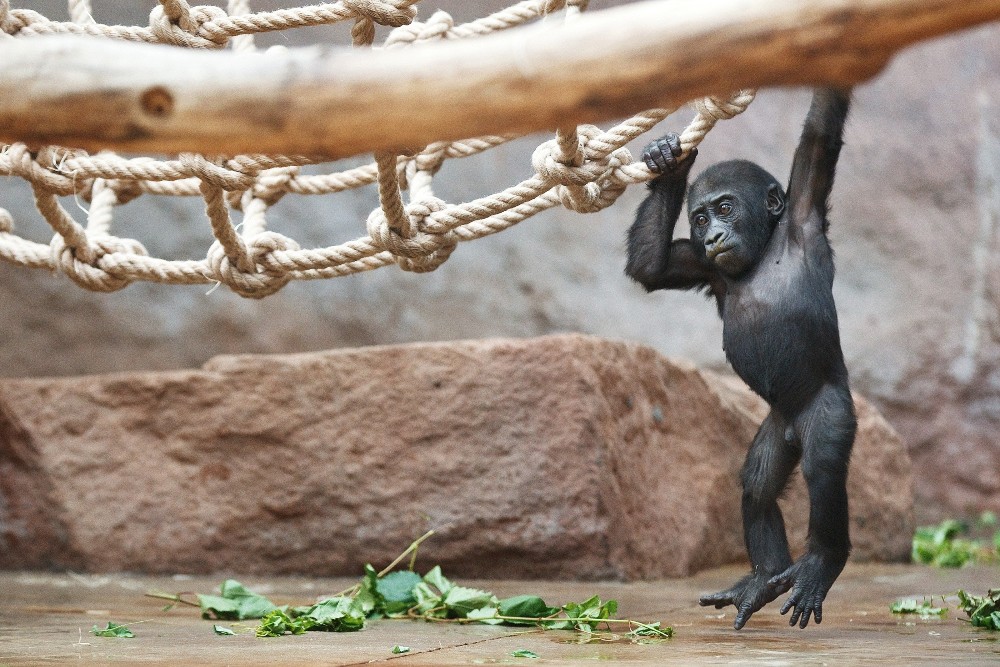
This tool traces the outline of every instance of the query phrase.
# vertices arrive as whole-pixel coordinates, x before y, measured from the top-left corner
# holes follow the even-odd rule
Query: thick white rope
[[[223,283],[242,296],[260,298],[274,293],[290,281],[336,277],[395,264],[408,271],[432,271],[446,261],[459,243],[500,232],[542,211],[560,205],[585,214],[609,207],[629,186],[654,177],[643,163],[636,163],[625,146],[674,111],[653,108],[605,131],[593,125],[565,126],[533,152],[531,177],[498,193],[465,203],[449,204],[434,196],[433,179],[445,160],[471,156],[511,140],[510,136],[481,137],[457,142],[436,142],[413,156],[377,155],[374,163],[335,173],[306,176],[298,168],[315,162],[305,156],[247,155],[212,159],[187,153],[169,161],[49,147],[33,153],[23,143],[0,148],[0,175],[16,176],[31,183],[37,208],[56,234],[48,245],[17,237],[11,214],[0,207],[0,259],[22,266],[63,272],[81,287],[98,291],[118,290],[137,280],[177,284]],[[198,48],[254,49],[254,33],[351,20],[355,47],[372,48],[376,24],[394,26],[382,48],[399,48],[423,41],[467,38],[510,28],[564,9],[565,20],[573,20],[586,6],[585,0],[526,0],[471,23],[456,26],[448,14],[438,10],[425,23],[415,21],[417,0],[349,0],[252,14],[247,0],[228,0],[227,9],[191,5],[185,0],[161,0],[152,13],[149,27],[99,25],[90,16],[90,0],[68,0],[72,22],[54,22],[31,10],[11,8],[9,0],[0,0],[0,39],[59,33],[96,35]],[[151,257],[139,241],[112,236],[114,208],[144,194],[203,197],[214,240],[204,259],[180,261]],[[312,195],[333,193],[377,183],[381,205],[367,217],[365,237],[326,248],[301,248],[293,239],[266,230],[267,210],[286,194]],[[680,136],[685,154],[698,145],[717,122],[743,112],[753,99],[754,91],[741,91],[727,99],[707,98],[695,102],[696,116]],[[72,194],[90,202],[86,226],[79,224],[57,199]],[[230,209],[242,210],[243,219],[239,229],[231,222]]]

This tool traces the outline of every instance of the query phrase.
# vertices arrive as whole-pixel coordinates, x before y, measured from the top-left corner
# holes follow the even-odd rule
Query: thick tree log
[[[310,154],[337,157],[370,151],[415,149],[433,140],[548,129],[574,122],[594,122],[624,116],[645,108],[676,105],[702,95],[767,85],[854,84],[875,75],[895,52],[913,42],[1000,18],[1000,0],[716,0],[712,2],[657,0],[591,13],[565,26],[552,21],[487,37],[374,52],[335,48],[249,54],[187,50],[172,47],[73,37],[0,39],[0,140],[146,152],[259,153]]]

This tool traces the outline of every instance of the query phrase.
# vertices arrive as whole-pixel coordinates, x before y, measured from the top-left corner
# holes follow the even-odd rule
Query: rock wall
[[[918,45],[899,56],[879,78],[858,88],[833,199],[832,236],[838,259],[837,297],[844,344],[854,388],[871,399],[904,437],[917,467],[917,515],[923,520],[988,508],[1000,511],[1000,344],[1000,234],[1000,27],[992,26]],[[195,367],[220,353],[290,352],[351,346],[576,331],[636,341],[709,368],[725,370],[718,319],[712,306],[694,294],[646,294],[623,278],[624,234],[643,191],[634,187],[610,210],[586,217],[561,210],[545,213],[508,232],[465,245],[434,275],[414,275],[391,269],[336,280],[292,285],[263,302],[246,301],[221,289],[135,285],[114,295],[90,295],[58,276],[0,265],[0,312],[4,313],[4,345],[0,347],[0,376],[19,377]],[[731,155],[756,160],[779,176],[787,172],[810,94],[803,90],[767,90],[743,117],[719,125],[702,146],[696,170]],[[178,259],[203,256],[211,238],[198,201],[143,198],[122,208],[116,232],[141,239],[154,254]],[[326,245],[360,236],[376,195],[369,191],[316,198],[288,196],[274,209],[270,226],[310,247]],[[547,136],[533,136],[473,158],[448,162],[438,179],[438,195],[449,201],[469,200],[508,185],[528,175],[532,148]],[[28,185],[9,179],[0,181],[0,204],[13,212],[19,230],[42,242],[52,236],[33,210]],[[350,26],[261,36],[261,43],[345,42]],[[509,3],[440,0],[434,4],[467,21]],[[145,23],[146,8],[96,2],[98,20]],[[30,6],[51,16],[65,15],[65,3],[48,0]],[[692,113],[682,110],[656,131],[681,128]],[[260,2],[260,8],[294,3]],[[613,4],[594,0],[592,9]],[[67,206],[83,218],[72,199]]]
[[[0,382],[0,569],[54,567],[91,571],[298,573],[314,575],[355,575],[364,562],[387,563],[415,537],[430,528],[438,533],[421,548],[422,558],[468,577],[649,578],[687,575],[705,567],[743,560],[739,474],[745,452],[765,411],[761,401],[738,383],[665,358],[648,347],[571,335],[539,338],[407,345],[291,355],[218,357],[201,369]],[[858,399],[859,429],[849,480],[855,560],[901,560],[909,557],[913,523],[910,461],[898,436],[868,404]],[[802,550],[809,505],[798,474],[783,504],[794,550]]]

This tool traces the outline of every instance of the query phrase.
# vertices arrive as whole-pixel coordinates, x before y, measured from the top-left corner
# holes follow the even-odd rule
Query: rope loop
[[[222,8],[213,6],[193,6],[186,17],[182,14],[176,22],[170,18],[163,5],[158,5],[150,12],[149,25],[151,31],[158,41],[172,45],[192,48],[217,49],[225,47],[228,42],[228,36],[224,34],[202,29],[206,24],[227,19],[228,15]]]
[[[385,26],[398,27],[411,23],[416,16],[418,10],[413,5],[416,0],[341,0],[342,5],[359,17]]]
[[[389,225],[384,211],[380,208],[374,209],[367,219],[367,229],[374,245],[380,249],[389,251],[402,270],[420,273],[429,272],[439,267],[451,254],[457,245],[458,240],[453,231],[434,233],[426,231],[428,219],[432,213],[445,209],[445,202],[435,197],[432,197],[408,204],[405,208],[413,234],[409,237]]]
[[[36,154],[32,153],[24,143],[15,143],[7,148],[6,153],[10,159],[10,173],[38,186],[62,196],[73,194],[83,187],[88,179],[83,179],[76,181],[71,177],[56,172],[39,164],[39,160],[43,160],[51,154],[48,148],[44,148]]]
[[[745,111],[754,97],[754,91],[742,90],[727,98],[712,96],[698,99],[693,102],[693,106],[698,113],[717,121],[731,119]]]
[[[91,291],[108,292],[116,291],[128,286],[132,280],[109,273],[99,265],[102,258],[106,255],[114,253],[125,253],[133,255],[148,256],[148,252],[141,243],[133,239],[115,237],[104,233],[88,234],[88,251],[95,258],[88,262],[81,259],[79,249],[68,246],[65,240],[60,234],[56,234],[50,243],[50,250],[53,264],[77,284]]]
[[[454,19],[450,14],[442,10],[436,10],[426,22],[415,21],[409,24],[398,27],[391,32],[385,42],[385,48],[396,48],[415,43],[439,39],[447,39],[450,33],[455,27]]]
[[[563,206],[580,213],[593,213],[608,207],[625,191],[626,183],[617,170],[633,162],[631,154],[626,148],[622,147],[610,152],[607,156],[594,159],[588,146],[590,141],[598,138],[604,133],[594,125],[582,125],[577,128],[579,147],[575,155],[567,157],[556,138],[543,143],[536,149],[532,157],[532,166],[541,177],[555,185],[557,195]]]
[[[254,266],[253,270],[241,270],[239,263],[227,255],[225,249],[219,241],[214,241],[208,252],[208,263],[216,279],[226,285],[234,292],[244,297],[259,299],[274,294],[291,281],[291,274],[273,259],[272,254],[276,251],[297,251],[301,247],[292,239],[274,232],[264,232],[247,241],[247,250]]]

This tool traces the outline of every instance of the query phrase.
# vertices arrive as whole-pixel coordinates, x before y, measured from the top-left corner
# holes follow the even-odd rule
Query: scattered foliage
[[[134,638],[135,634],[130,629],[124,625],[108,621],[106,628],[101,629],[96,624],[91,628],[91,633],[99,637],[126,638]]]
[[[994,631],[1000,631],[1000,588],[989,590],[986,595],[982,597],[968,594],[965,590],[959,590],[957,594],[959,599],[960,607],[967,615],[972,626],[982,627]]]
[[[253,593],[236,581],[231,579],[224,581],[221,585],[221,595],[197,595],[203,618],[222,620],[240,620],[261,618],[279,608],[265,597]]]
[[[952,519],[946,520],[937,525],[918,527],[913,540],[912,558],[914,562],[942,567],[961,567],[968,564],[997,561],[1000,550],[1000,530],[994,533],[991,539],[987,538],[989,531],[995,530],[997,525],[997,516],[991,512],[983,512],[975,522],[969,523]]]
[[[293,618],[283,609],[274,609],[263,616],[255,633],[257,637],[278,637],[286,634],[299,635],[313,628],[313,621],[307,617]]]
[[[407,646],[395,645],[391,651],[394,654],[402,654],[410,652],[411,648]]]
[[[225,636],[234,636],[236,633],[231,629],[227,627],[215,624],[213,626],[213,630],[215,634]]]
[[[530,650],[524,649],[519,649],[512,652],[511,655],[512,657],[521,658],[528,658],[535,659],[539,658],[539,655]]]
[[[398,618],[421,619],[434,622],[526,626],[592,633],[600,626],[625,625],[628,632],[620,636],[633,641],[646,641],[670,638],[674,634],[672,628],[655,623],[641,623],[631,620],[613,618],[618,609],[616,600],[602,601],[599,596],[553,608],[536,595],[522,595],[501,599],[489,591],[457,585],[446,577],[438,565],[422,576],[413,571],[416,550],[420,543],[433,533],[428,533],[416,541],[381,572],[366,564],[361,580],[349,589],[309,606],[278,606],[266,597],[254,593],[233,579],[222,582],[220,595],[196,595],[203,618],[219,620],[261,619],[255,633],[259,637],[272,637],[316,631],[344,632],[362,630],[367,619]],[[174,603],[196,604],[182,598],[183,594],[149,592],[149,596],[169,600]],[[411,570],[392,571],[409,556]],[[395,646],[393,653],[408,652],[410,647]],[[216,624],[215,631],[220,634],[232,634]]]
[[[925,598],[919,602],[915,599],[903,599],[895,602],[890,605],[890,611],[895,614],[915,614],[924,619],[932,617],[941,617],[945,615],[947,611],[947,607],[934,607],[932,599]]]

